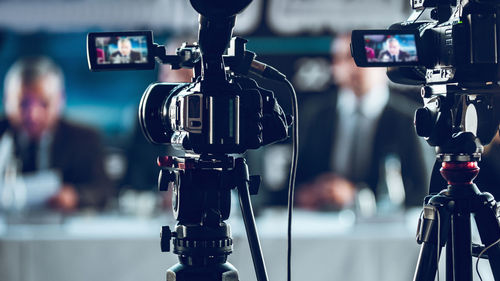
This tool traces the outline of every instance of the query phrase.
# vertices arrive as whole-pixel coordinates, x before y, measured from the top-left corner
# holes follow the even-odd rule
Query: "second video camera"
[[[415,12],[406,21],[392,25],[388,30],[355,30],[352,34],[352,54],[358,66],[389,66],[388,75],[393,82],[410,85],[455,83],[480,84],[499,81],[500,77],[499,61],[500,31],[500,0],[471,0],[467,1],[445,0],[412,0],[411,4]],[[429,20],[418,20],[430,9]]]

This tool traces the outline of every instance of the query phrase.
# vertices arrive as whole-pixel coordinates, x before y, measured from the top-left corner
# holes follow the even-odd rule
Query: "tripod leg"
[[[478,198],[475,211],[474,213],[476,222],[482,243],[486,246],[490,245],[500,238],[500,207],[496,203],[493,197],[488,193],[482,193]],[[498,244],[486,251],[492,271],[495,280],[500,280],[500,245]]]
[[[237,176],[240,180],[237,185],[240,202],[241,211],[246,230],[248,240],[254,265],[256,276],[258,281],[267,281],[268,279],[260,243],[255,223],[253,211],[250,199],[249,186],[250,179],[249,178],[248,167],[245,162],[244,158],[238,158],[236,161],[236,165],[235,169],[237,172]]]
[[[424,206],[423,215],[423,219],[419,223],[419,227],[417,235],[417,241],[422,244],[417,263],[417,265],[413,281],[432,281],[435,277],[440,254],[443,246],[445,245],[449,230],[449,223],[450,213],[447,207],[449,199],[439,195],[432,197],[429,203]]]
[[[447,243],[446,254],[446,281],[472,281],[473,277],[472,266],[471,228],[470,216],[471,212],[467,203],[467,200],[460,199],[455,201],[454,207],[450,217],[450,221],[451,229]]]

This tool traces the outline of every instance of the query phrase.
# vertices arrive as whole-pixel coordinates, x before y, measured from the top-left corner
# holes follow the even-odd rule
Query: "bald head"
[[[395,38],[392,37],[388,39],[386,43],[387,44],[387,48],[390,54],[394,56],[395,56],[399,55],[400,51],[400,45],[399,41]]]
[[[44,57],[22,58],[12,65],[6,76],[4,86],[4,99],[5,111],[11,125],[17,129],[24,131],[31,138],[38,138],[45,132],[53,128],[59,119],[62,108],[64,87],[63,76],[61,69],[50,59]]]
[[[122,56],[129,56],[132,50],[132,45],[130,39],[129,39],[126,37],[122,38],[121,37],[118,41],[118,49]]]

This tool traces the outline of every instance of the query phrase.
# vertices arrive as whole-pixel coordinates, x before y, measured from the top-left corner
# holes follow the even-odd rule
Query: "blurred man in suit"
[[[334,95],[308,106],[310,110],[302,115],[299,165],[297,175],[298,188],[296,200],[298,206],[311,209],[340,209],[352,206],[360,195],[364,198],[380,199],[381,186],[390,191],[392,199],[407,206],[420,205],[425,195],[428,186],[422,150],[413,128],[413,108],[407,108],[410,103],[405,97],[396,95],[389,90],[385,69],[381,68],[357,68],[351,56],[349,36],[340,36],[334,40],[332,74],[339,91]]]
[[[72,211],[80,207],[103,207],[112,192],[103,168],[103,160],[104,152],[97,132],[89,128],[64,120],[61,115],[64,104],[64,82],[62,70],[50,59],[43,57],[35,57],[18,60],[9,70],[5,79],[4,100],[6,119],[0,120],[0,131],[3,139],[11,137],[13,145],[12,158],[16,160],[15,167],[25,180],[16,180],[26,183],[26,204],[30,207],[37,205],[43,206],[48,205],[55,209],[65,211]],[[44,179],[28,181],[29,178],[37,179],[36,174],[52,170],[57,177],[48,185]]]
[[[396,38],[392,37],[388,39],[387,38],[386,45],[387,50],[382,51],[379,55],[379,60],[383,62],[405,62],[410,60],[411,58],[410,54],[402,50],[399,42]]]
[[[126,37],[124,37],[119,39],[117,44],[118,46],[118,51],[113,52],[110,57],[111,57],[111,62],[114,63],[131,63],[140,62],[142,57],[140,53],[140,52],[135,51],[132,49],[132,45],[130,39]]]

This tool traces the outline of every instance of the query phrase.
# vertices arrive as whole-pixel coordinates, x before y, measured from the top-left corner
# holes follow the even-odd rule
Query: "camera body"
[[[256,149],[264,145],[288,137],[286,119],[274,96],[273,92],[259,87],[255,81],[246,77],[232,75],[231,79],[225,86],[213,91],[202,89],[202,84],[198,82],[190,83],[156,83],[149,86],[146,90],[142,98],[139,109],[139,118],[143,132],[149,141],[158,144],[171,144],[173,148],[198,154],[211,153],[242,153],[249,149]]]
[[[456,155],[456,138],[459,133],[470,132],[477,138],[479,144],[469,141],[470,146],[482,150],[481,145],[489,144],[499,128],[500,112],[498,108],[500,88],[499,82],[500,78],[500,0],[411,0],[411,6],[415,11],[406,21],[394,24],[387,30],[355,30],[352,34],[351,51],[357,65],[365,67],[387,67],[387,76],[395,83],[410,85],[423,85],[421,93],[425,106],[417,110],[414,121],[418,135],[424,138],[432,146],[441,147],[440,152],[447,151]],[[429,20],[418,20],[430,9]]]
[[[353,31],[352,44],[352,53],[358,66],[389,66],[388,75],[392,82],[411,85],[430,84],[461,83],[467,85],[479,85],[500,80],[499,58],[500,34],[500,1],[471,0],[467,1],[433,0],[412,0],[412,8],[416,10],[412,16],[405,22],[394,24],[387,30],[359,30]],[[413,59],[406,60],[400,59],[383,59],[380,55],[387,47],[387,41],[406,37],[406,41],[399,40],[400,50],[411,54]],[[427,8],[432,8],[430,15],[430,20],[418,20]],[[370,48],[375,49],[373,54],[369,53]]]

